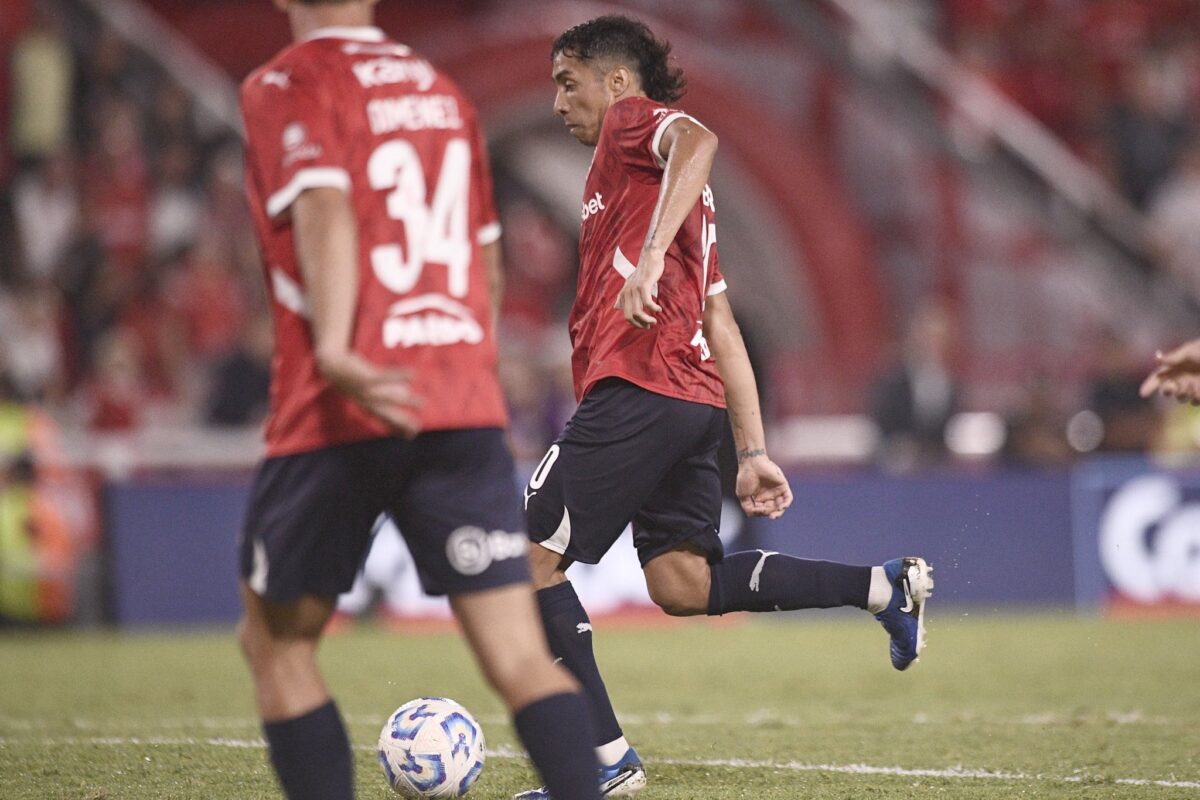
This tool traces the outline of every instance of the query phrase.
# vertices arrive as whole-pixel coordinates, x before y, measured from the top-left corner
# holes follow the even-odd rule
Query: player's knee
[[[245,660],[252,666],[261,662],[266,658],[269,651],[269,637],[266,636],[266,632],[243,617],[238,624],[236,633],[239,646]]]

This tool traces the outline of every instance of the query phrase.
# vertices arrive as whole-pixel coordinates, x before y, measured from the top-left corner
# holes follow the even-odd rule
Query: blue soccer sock
[[[536,595],[550,649],[582,685],[591,710],[591,718],[596,735],[595,746],[605,745],[623,736],[597,665],[593,649],[591,622],[570,581],[539,590]]]
[[[349,740],[335,703],[331,700],[318,708],[293,719],[264,723],[263,730],[269,749],[270,758],[283,791],[289,800],[353,800],[354,794],[352,757]]]
[[[848,606],[867,607],[872,568],[815,560],[808,560],[768,551],[744,551],[731,554],[711,566],[711,584],[708,608],[708,615],[718,615],[734,611],[751,611],[755,612]]]
[[[538,700],[517,711],[514,716],[514,724],[520,738],[530,755],[552,797],[574,800],[598,800],[600,796],[597,774],[599,767],[593,747],[593,734],[588,716],[588,704],[581,694],[561,693]]]

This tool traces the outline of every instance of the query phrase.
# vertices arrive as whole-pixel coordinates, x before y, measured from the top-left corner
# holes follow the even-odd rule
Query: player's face
[[[588,63],[559,52],[552,61],[552,76],[557,88],[553,109],[564,121],[569,132],[582,143],[593,146],[598,142],[603,118],[614,97],[606,74]]]

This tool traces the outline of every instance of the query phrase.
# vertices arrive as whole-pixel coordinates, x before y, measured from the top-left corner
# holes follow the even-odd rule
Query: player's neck
[[[372,5],[364,3],[354,3],[308,6],[298,3],[292,3],[289,9],[289,18],[294,41],[303,41],[316,31],[325,28],[369,27],[374,25]]]

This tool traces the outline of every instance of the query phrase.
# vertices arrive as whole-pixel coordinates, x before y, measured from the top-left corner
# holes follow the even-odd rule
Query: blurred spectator
[[[190,96],[180,85],[168,79],[162,83],[154,94],[146,132],[147,146],[156,153],[177,142],[193,143],[196,133]]]
[[[1162,263],[1200,299],[1200,137],[1192,140],[1182,155],[1177,171],[1154,195],[1149,208],[1149,232],[1153,246]]]
[[[56,398],[64,387],[61,366],[63,361],[60,341],[61,315],[59,296],[51,285],[28,283],[17,290],[0,296],[0,364],[4,364],[17,398],[25,402],[36,402]]]
[[[203,198],[193,185],[197,156],[193,147],[186,139],[176,138],[164,143],[158,153],[156,176],[157,184],[150,202],[149,217],[149,249],[151,258],[156,262],[177,257],[194,243],[203,213]]]
[[[1165,67],[1154,57],[1148,57],[1127,74],[1121,85],[1121,92],[1111,109],[1109,125],[1122,187],[1129,198],[1140,207],[1144,207],[1155,190],[1168,175],[1175,164],[1180,150],[1191,134],[1192,129],[1186,106],[1177,92],[1172,91]]]
[[[1076,456],[1067,439],[1067,417],[1055,404],[1055,386],[1047,376],[1039,376],[1029,386],[1025,396],[1023,408],[1009,417],[1006,423],[1007,431],[1002,457],[1011,464],[1025,466],[1059,466],[1069,464]]]
[[[167,289],[168,302],[182,322],[190,355],[202,362],[210,363],[231,351],[239,339],[249,311],[242,282],[229,261],[217,231],[209,230],[188,253],[180,269],[171,279]]]
[[[98,218],[97,230],[107,250],[122,269],[136,270],[146,247],[149,185],[145,159],[142,148],[138,114],[135,106],[129,101],[113,99],[105,105],[99,124],[99,138],[85,164],[84,189],[91,208]]]
[[[886,468],[902,472],[941,461],[946,456],[945,427],[959,406],[959,390],[952,371],[953,337],[952,324],[946,309],[941,303],[926,301],[915,311],[905,334],[899,360],[884,373],[871,389],[871,414],[879,429],[881,437],[879,459]]]
[[[36,280],[53,279],[79,225],[80,205],[72,154],[66,150],[59,150],[16,179],[13,189],[13,202],[15,222],[23,256],[24,276]]]
[[[86,416],[88,427],[97,432],[130,432],[138,427],[144,414],[147,397],[136,340],[125,331],[117,330],[107,334],[97,347],[95,370],[85,391]]]
[[[1138,396],[1143,377],[1142,365],[1122,338],[1111,330],[1102,337],[1096,371],[1088,387],[1088,408],[1098,416],[1103,427],[1103,435],[1098,450],[1106,452],[1136,452],[1146,450],[1150,445],[1158,424],[1156,410]]]
[[[60,28],[58,18],[45,2],[36,3],[30,24],[13,49],[11,61],[12,98],[11,145],[14,155],[23,160],[46,158],[61,151],[69,142],[75,67],[73,53]]]
[[[244,426],[261,421],[265,416],[268,406],[273,335],[270,317],[261,315],[246,327],[236,347],[215,365],[212,390],[209,399],[206,420],[209,424],[221,426]]]

